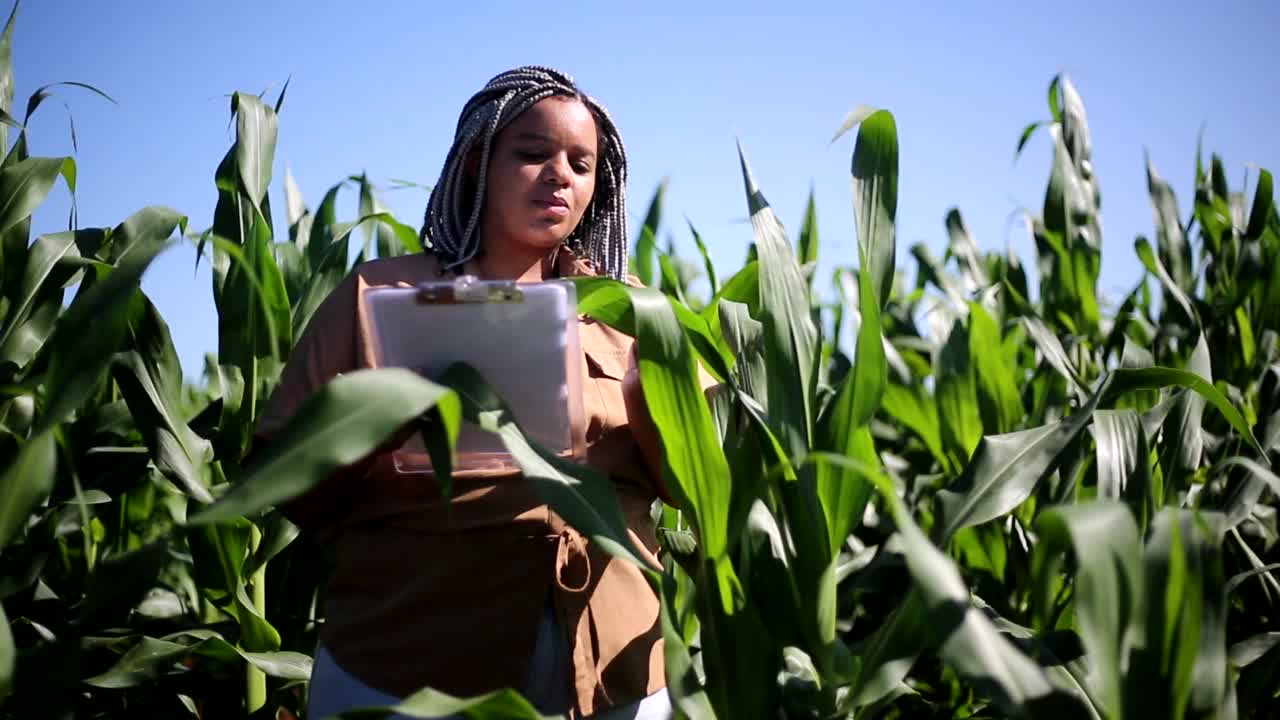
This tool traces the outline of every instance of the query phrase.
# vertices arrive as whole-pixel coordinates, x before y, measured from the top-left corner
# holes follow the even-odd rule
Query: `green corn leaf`
[[[75,87],[87,90],[95,94],[113,104],[117,104],[114,98],[95,86],[81,82],[71,81],[63,81],[44,85],[37,89],[29,98],[22,125],[26,127],[38,108],[42,105],[45,100],[54,95],[51,90],[57,87]],[[74,151],[76,145],[76,138],[74,120],[71,119],[71,139]],[[68,114],[70,115],[69,105]]]
[[[259,312],[252,315],[255,325],[261,322],[262,336],[260,357],[285,358],[293,344],[290,303],[282,273],[271,249],[272,245],[269,219],[262,215],[257,215],[255,219],[255,235],[250,254],[260,286],[257,301]]]
[[[291,242],[298,245],[300,250],[305,250],[306,241],[310,238],[307,234],[297,234],[300,222],[310,214],[302,194],[290,169],[286,167],[284,188],[286,200],[286,220],[290,229],[290,238]]]
[[[1191,248],[1181,224],[1181,216],[1173,190],[1159,175],[1148,156],[1147,161],[1147,173],[1148,187],[1154,212],[1160,261],[1168,271],[1174,285],[1185,292],[1193,291],[1195,283],[1195,269],[1193,263]]]
[[[291,310],[295,310],[300,300],[303,296],[311,276],[304,254],[295,244],[278,242],[273,244],[273,250],[285,287],[290,302]]]
[[[635,318],[628,286],[608,278],[596,277],[573,278],[577,292],[579,312],[633,337],[635,333]],[[704,362],[712,375],[719,380],[727,378],[735,361],[733,353],[722,339],[719,330],[714,331],[703,315],[695,313],[681,302],[671,302],[671,307],[693,348]]]
[[[1196,393],[1183,390],[1164,424],[1165,441],[1160,460],[1170,493],[1181,489],[1182,479],[1200,467],[1204,444],[1202,422],[1207,399]],[[1189,362],[1187,370],[1202,379],[1206,386],[1212,387],[1211,366],[1208,347],[1204,337],[1200,335]]]
[[[678,274],[672,257],[664,252],[658,251],[657,255],[659,263],[661,280],[660,288],[663,293],[671,296],[682,305],[687,305],[687,300],[685,296],[685,288]]]
[[[684,640],[684,635],[679,625],[676,579],[670,573],[664,573],[661,579],[661,621],[664,639],[664,665],[668,681],[667,685],[674,708],[683,716],[691,720],[713,720],[716,716],[710,700],[695,671],[691,654]]]
[[[1190,512],[1167,507],[1156,518],[1144,552],[1145,565],[1144,582],[1148,594],[1144,607],[1143,639],[1136,645],[1125,681],[1125,714],[1178,717],[1188,713],[1196,717],[1220,713],[1228,690],[1226,635],[1226,600],[1220,550],[1220,516],[1198,517]],[[1153,687],[1163,688],[1159,693],[1150,692]]]
[[[801,266],[808,266],[817,262],[819,243],[815,196],[813,187],[811,185],[809,193],[803,222],[797,242],[797,259]],[[809,274],[809,284],[812,285],[812,275]]]
[[[844,544],[850,532],[861,523],[865,507],[871,495],[872,487],[862,474],[839,467],[826,467],[818,469],[817,480],[818,494],[826,523],[830,556],[834,558]],[[880,462],[869,426],[863,425],[850,429],[848,435],[841,439],[835,451],[841,455],[855,460],[871,468],[879,468]]]
[[[1116,410],[1096,410],[1094,416],[1097,451],[1098,496],[1102,499],[1128,501],[1144,527],[1152,513],[1164,504],[1163,492],[1153,484],[1147,439],[1138,413],[1131,409]]]
[[[214,501],[207,488],[209,481],[208,465],[213,459],[212,445],[196,435],[182,417],[179,396],[183,377],[180,365],[166,324],[156,308],[144,297],[142,301],[143,309],[130,328],[136,349],[118,355],[114,375],[138,429],[147,445],[157,468],[195,500],[205,503]]]
[[[1280,632],[1260,633],[1232,645],[1230,655],[1233,665],[1242,669],[1234,689],[1238,705],[1242,708],[1252,708],[1264,713],[1276,704],[1276,688],[1280,686]]]
[[[322,234],[323,241],[314,237],[307,251],[308,255],[307,266],[310,270],[310,276],[302,285],[303,289],[298,297],[290,296],[292,300],[292,324],[294,337],[300,337],[314,313],[328,296],[334,291],[349,274],[348,261],[348,243],[350,234],[364,222],[375,221],[396,223],[386,212],[373,215],[361,218],[355,223],[335,223],[327,227]],[[315,248],[323,244],[329,249],[317,255]],[[325,203],[331,203],[331,197],[327,196]],[[403,235],[402,230],[397,230],[397,236]],[[331,206],[327,214],[333,214]]]
[[[1260,169],[1259,176],[1244,237],[1251,240],[1255,240],[1261,237],[1266,228],[1267,223],[1275,208],[1275,204],[1273,192],[1273,179],[1271,173],[1265,169]]]
[[[837,140],[849,131],[856,127],[869,117],[879,111],[878,108],[865,104],[861,104],[857,106],[846,116],[841,125],[836,131],[831,139],[830,143],[834,144]]]
[[[84,680],[86,684],[99,688],[116,689],[135,687],[148,683],[180,661],[189,657],[199,657],[226,662],[246,662],[272,677],[304,681],[310,678],[312,662],[308,656],[295,652],[278,652],[258,653],[245,651],[232,645],[215,632],[208,630],[187,630],[158,638],[143,637],[106,671]]]
[[[1039,663],[1054,686],[1067,695],[1072,696],[1075,702],[1065,702],[1060,706],[1077,714],[1081,705],[1091,720],[1101,720],[1105,717],[1101,700],[1089,683],[1090,669],[1083,656],[1069,661],[1064,661],[1049,640],[1042,635],[1000,616],[978,596],[973,595],[974,605],[986,614],[999,631],[1012,639],[1019,648],[1031,655]],[[1066,651],[1074,649],[1067,646]]]
[[[508,407],[479,373],[466,365],[454,364],[441,376],[441,386],[451,389],[460,401],[464,417],[481,428],[499,435],[508,451],[520,466],[524,477],[558,515],[612,555],[650,572],[654,569],[642,561],[630,538],[609,479],[580,464],[565,460],[530,442],[517,425]]]
[[[759,262],[760,321],[764,324],[766,365],[769,376],[768,406],[770,427],[791,456],[800,456],[811,446],[814,398],[816,388],[817,334],[810,312],[809,292],[784,230],[756,183],[740,144],[739,153]]]
[[[59,175],[65,179],[70,189],[74,194],[76,166],[72,158],[37,158],[24,159],[0,168],[0,234],[5,233],[29,217],[48,195]]]
[[[124,621],[149,590],[156,586],[162,569],[170,558],[167,539],[161,539],[134,550],[106,557],[88,578],[88,585],[84,599],[77,609],[73,623],[78,628],[112,627]]]
[[[17,652],[9,621],[1,605],[0,608],[0,704],[8,696],[12,687]]]
[[[40,427],[47,428],[63,420],[84,402],[94,390],[107,370],[112,356],[119,348],[131,321],[142,309],[142,295],[138,289],[142,276],[153,260],[169,246],[168,235],[185,223],[185,218],[176,218],[173,227],[138,241],[114,268],[103,268],[95,282],[77,296],[65,313],[61,315],[45,348],[51,359],[46,385],[48,396]]]
[[[758,261],[751,261],[724,283],[708,307],[712,307],[716,301],[727,300],[743,303],[747,306],[752,317],[759,317],[761,298],[759,288],[759,274],[760,270]]]
[[[1063,122],[1062,105],[1062,89],[1063,75],[1059,74],[1054,77],[1051,82],[1048,89],[1048,104],[1051,116],[1054,122],[1059,123]]]
[[[934,458],[949,473],[951,462],[943,450],[938,409],[922,386],[909,387],[891,382],[887,387],[883,402],[884,411],[890,417],[916,433]]]
[[[667,485],[695,516],[704,554],[717,563],[716,572],[725,613],[731,615],[741,593],[726,557],[729,532],[727,525],[731,490],[728,466],[705,398],[697,381],[694,359],[669,300],[656,291],[640,288],[628,288],[634,311],[641,382],[646,403],[659,430],[663,448]]]
[[[1115,396],[1134,390],[1145,390],[1176,386],[1190,389],[1213,405],[1250,446],[1261,454],[1265,454],[1261,445],[1240,413],[1220,391],[1193,372],[1164,367],[1140,369],[1118,369],[1112,373],[1109,393]]]
[[[1001,333],[994,320],[979,303],[971,302],[969,306],[969,345],[970,365],[974,370],[978,405],[984,428],[987,433],[1002,433],[1012,431],[1023,420],[1024,410],[1016,383],[1015,368],[1010,365],[1001,349]]]
[[[300,529],[278,512],[271,512],[266,518],[263,530],[263,538],[256,552],[254,552],[246,563],[243,572],[244,577],[250,577],[269,562],[273,558],[285,550],[299,536]]]
[[[732,276],[711,299],[700,313],[707,322],[708,329],[714,337],[723,337],[723,330],[720,324],[721,320],[718,308],[722,302],[736,302],[744,305],[751,317],[758,318],[760,305],[759,284],[759,263],[753,260]],[[765,403],[768,399],[763,395],[759,395],[760,402]]]
[[[12,62],[12,40],[18,5],[16,1],[6,22],[3,32],[0,36],[0,107],[7,115],[11,115],[13,110],[14,88],[15,80]],[[0,124],[0,153],[5,153],[9,149],[8,136],[8,128]],[[5,692],[0,692],[2,698]]]
[[[896,125],[892,114],[882,109],[861,120],[852,162],[853,188],[859,245],[860,265],[868,268],[874,294],[880,307],[886,303],[892,290],[896,249],[895,231],[898,173],[898,139]]]
[[[668,183],[668,179],[664,178],[658,185],[650,201],[635,247],[635,272],[641,283],[646,286],[652,286],[655,280],[654,265],[654,257],[657,245],[657,234],[661,221],[663,201]]]
[[[235,517],[213,524],[197,525],[186,529],[185,537],[191,554],[194,577],[203,595],[215,604],[224,605],[233,601],[237,591],[243,584],[244,566],[248,554],[252,524],[246,517]]]
[[[1126,658],[1140,628],[1143,593],[1143,576],[1140,535],[1129,508],[1117,502],[1098,501],[1082,505],[1053,507],[1038,516],[1035,528],[1040,537],[1032,560],[1033,598],[1038,627],[1043,631],[1049,630],[1051,586],[1060,575],[1063,554],[1070,551],[1076,560],[1074,612],[1104,705],[1114,713],[1121,707]]]
[[[1135,250],[1144,267],[1159,279],[1168,294],[1184,312],[1187,319],[1195,327],[1200,327],[1200,320],[1190,300],[1183,290],[1169,274],[1153,253],[1149,242],[1145,237],[1139,236],[1135,242]]]
[[[425,380],[410,371],[396,367],[352,372],[334,379],[305,402],[293,419],[266,449],[255,467],[225,495],[189,519],[189,524],[196,525],[219,522],[239,516],[252,515],[302,494],[341,468],[360,460],[429,408],[440,407],[449,432],[454,435],[461,416],[461,409],[455,394],[448,389]]]
[[[339,235],[336,211],[337,196],[345,183],[337,183],[326,192],[312,219],[309,236],[304,248],[308,262],[308,266],[317,271],[325,264],[328,256],[332,255],[339,258],[338,264],[345,269],[348,258],[347,235]]]
[[[1043,321],[1035,317],[1024,317],[1022,321],[1024,326],[1046,362],[1047,362],[1065,378],[1079,396],[1083,397],[1087,396],[1086,383],[1067,355],[1062,343],[1048,328]]]
[[[1261,576],[1265,576],[1264,581],[1268,579],[1272,582],[1276,580],[1269,574],[1280,569],[1280,563],[1272,563],[1272,564],[1260,566],[1237,574],[1228,579],[1224,587],[1225,593],[1229,596],[1233,594],[1239,586],[1247,580],[1254,577]],[[1232,653],[1234,663],[1234,650]]]
[[[699,253],[702,258],[711,293],[713,297],[719,294],[720,290],[720,286],[716,272],[705,244],[701,236],[691,222],[686,218],[689,229]]]
[[[240,644],[244,649],[254,652],[266,653],[278,651],[281,646],[281,637],[278,631],[262,614],[248,594],[245,581],[237,579],[232,597],[232,603],[228,610],[237,618],[240,631]]]
[[[877,478],[876,482],[893,515],[903,546],[906,563],[929,620],[926,624],[930,644],[937,645],[940,657],[962,677],[973,683],[1008,714],[1065,713],[1068,709],[1082,711],[1081,699],[1055,688],[1039,665],[1021,652],[971,602],[968,588],[956,567],[948,557],[929,541],[902,506],[892,485],[883,478]]]
[[[874,244],[868,243],[860,250],[862,263],[859,273],[859,306],[861,317],[853,370],[843,382],[834,405],[820,421],[820,437],[825,448],[875,466],[880,462],[867,424],[880,406],[888,381],[888,370],[882,334],[881,298],[877,295],[868,257],[885,250],[879,243],[887,242],[892,253],[893,215],[888,215],[888,227],[881,225]],[[835,555],[850,531],[861,521],[863,510],[871,495],[871,486],[864,478],[840,468],[828,466],[818,469],[818,490],[827,523],[830,552]],[[886,162],[879,167],[894,179],[871,184],[879,191],[896,193],[896,143],[891,167]],[[896,206],[896,199],[886,200],[871,196],[867,201],[875,205]],[[859,149],[867,125],[859,133]],[[872,161],[863,159],[863,165],[876,165]],[[889,273],[894,269],[889,258]],[[855,149],[855,167],[859,152]]]
[[[1107,387],[1105,383],[1092,396],[1087,404],[1062,421],[1031,429],[1005,434],[984,437],[962,475],[938,493],[939,507],[939,544],[945,547],[953,535],[961,529],[992,520],[1012,511],[1032,494],[1041,481],[1058,467],[1071,443],[1092,420],[1094,411],[1104,397]]]
[[[982,437],[983,425],[976,394],[975,369],[970,362],[969,337],[968,330],[958,318],[953,324],[949,336],[937,356],[935,376],[937,380],[936,394],[944,447],[955,465],[959,466],[968,461]]]
[[[27,524],[29,512],[46,498],[53,488],[55,477],[55,440],[52,433],[44,432],[25,442],[10,463],[0,473],[0,549],[4,548]]]
[[[1270,488],[1272,492],[1280,496],[1280,477],[1263,465],[1249,458],[1238,456],[1232,456],[1219,461],[1209,470],[1209,477],[1219,477],[1231,467],[1240,467],[1249,472],[1249,479],[1237,485],[1235,490],[1227,496],[1223,506],[1223,511],[1226,517],[1224,523],[1226,528],[1234,528],[1250,516],[1266,488]]]
[[[721,301],[719,305],[720,326],[728,348],[733,355],[737,374],[737,384],[746,391],[748,395],[761,401],[766,400],[767,388],[767,374],[763,350],[763,324],[750,316],[748,308],[745,304],[732,301]]]
[[[870,706],[896,691],[908,674],[919,656],[926,648],[931,628],[931,621],[920,589],[913,586],[891,614],[854,653],[859,660],[845,703],[848,709]]]
[[[1028,142],[1035,132],[1048,123],[1041,121],[1036,121],[1027,125],[1020,134],[1018,143],[1015,149],[1014,160],[1018,158]]]
[[[881,334],[880,311],[868,270],[860,271],[859,293],[862,317],[853,370],[843,382],[836,400],[829,413],[820,419],[820,437],[825,448],[875,467],[880,465],[868,423],[879,406],[887,384],[888,374]],[[860,523],[864,508],[871,495],[871,485],[858,474],[836,466],[824,466],[817,470],[817,488],[827,526],[829,552],[834,557],[852,529]]]
[[[968,230],[958,209],[952,208],[948,212],[945,219],[945,223],[950,240],[950,250],[960,262],[974,289],[987,287],[991,282],[988,276],[976,242]]]
[[[257,97],[236,92],[231,98],[231,113],[236,117],[236,154],[235,159],[242,191],[247,195],[256,208],[263,210],[268,189],[270,185],[278,128],[278,115]]]
[[[848,445],[856,429],[867,424],[880,405],[889,378],[882,334],[881,312],[892,288],[895,247],[895,222],[897,199],[898,150],[896,128],[892,115],[885,111],[876,111],[861,121],[852,161],[852,170],[859,243],[859,309],[861,317],[853,371],[843,384],[827,425],[824,441],[833,450],[844,452],[854,449]],[[829,481],[837,483],[853,482],[853,478],[838,476]],[[870,487],[855,490],[864,499],[870,495]],[[861,443],[864,457],[867,443]]]
[[[909,250],[917,262],[917,272],[921,282],[929,282],[942,291],[954,307],[964,307],[966,303],[964,291],[953,277],[945,271],[941,262],[933,256],[929,248],[922,243],[914,243]]]
[[[362,708],[342,712],[336,717],[342,720],[373,720],[390,717],[425,718],[444,718],[465,716],[471,720],[552,720],[552,716],[541,715],[527,700],[510,688],[470,698],[459,698],[431,689],[423,689],[412,694],[399,703],[391,706]]]
[[[108,234],[104,229],[92,229],[57,233],[39,237],[30,248],[17,290],[11,297],[13,305],[0,334],[0,358],[23,367],[45,342],[62,305],[65,285],[72,281],[83,267],[94,262],[83,257],[82,253],[99,247]]]

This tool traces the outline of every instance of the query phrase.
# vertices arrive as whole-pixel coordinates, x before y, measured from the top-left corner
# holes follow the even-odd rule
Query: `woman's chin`
[[[549,251],[563,244],[568,237],[568,233],[559,231],[559,228],[555,228],[554,231],[543,230],[529,233],[519,238],[518,242],[525,247],[541,250]]]

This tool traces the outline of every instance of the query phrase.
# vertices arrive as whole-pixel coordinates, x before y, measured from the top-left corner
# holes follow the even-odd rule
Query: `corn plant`
[[[890,111],[859,107],[836,135],[854,134],[851,167],[857,258],[837,259],[833,299],[814,290],[819,246],[813,195],[793,243],[739,151],[752,232],[742,268],[718,273],[696,228],[687,226],[701,257],[686,262],[663,231],[664,183],[652,197],[632,253],[645,289],[596,278],[578,279],[580,310],[637,338],[643,392],[663,439],[665,479],[680,507],[655,507],[665,569],[645,569],[661,599],[668,686],[679,716],[692,718],[973,717],[1263,717],[1280,701],[1275,458],[1280,444],[1280,230],[1270,173],[1259,171],[1251,198],[1229,186],[1221,159],[1197,160],[1196,194],[1186,221],[1171,188],[1147,162],[1156,240],[1135,239],[1141,277],[1114,310],[1098,297],[1102,226],[1084,102],[1067,77],[1049,85],[1049,119],[1029,125],[1017,147],[1043,129],[1054,157],[1041,212],[1028,218],[1041,292],[1033,298],[1022,261],[1011,252],[983,252],[956,208],[943,219],[949,243],[942,259],[914,246],[915,282],[895,265],[899,137]],[[290,176],[283,183],[288,232],[274,230],[270,203],[276,136],[285,98],[232,95],[236,137],[213,176],[218,202],[210,226],[197,230],[176,210],[145,207],[117,225],[30,237],[30,217],[61,177],[75,193],[74,159],[29,157],[26,121],[49,91],[36,92],[21,123],[12,115],[11,15],[0,45],[0,401],[0,717],[281,717],[301,714],[328,564],[327,551],[273,510],[419,418],[432,452],[445,452],[464,417],[498,434],[555,511],[621,560],[638,564],[607,479],[530,443],[481,376],[460,365],[435,384],[399,368],[346,373],[313,396],[274,446],[249,459],[251,427],[316,306],[351,269],[352,235],[365,238],[357,259],[421,251],[417,231],[388,214],[365,174],[342,179],[311,212]],[[186,384],[165,321],[138,285],[153,258],[184,241],[211,265],[219,336],[198,384]],[[413,716],[539,717],[513,690],[459,699],[425,688],[394,709]],[[358,192],[359,217],[338,222],[337,196]],[[721,381],[704,395],[698,365]],[[390,708],[368,708],[348,717],[384,716]]]

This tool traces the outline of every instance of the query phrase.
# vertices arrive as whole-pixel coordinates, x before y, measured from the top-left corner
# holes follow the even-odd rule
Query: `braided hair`
[[[565,242],[571,251],[592,263],[601,274],[623,281],[626,277],[628,255],[625,198],[627,171],[625,148],[614,124],[604,107],[577,87],[571,76],[554,69],[540,66],[523,66],[495,76],[465,104],[458,121],[454,139],[439,180],[431,192],[421,233],[422,244],[439,259],[443,270],[456,269],[481,253],[479,227],[488,163],[495,136],[535,103],[552,96],[570,97],[583,103],[596,121],[599,147],[594,194],[580,221]],[[479,167],[473,178],[467,167],[468,154],[479,149]]]

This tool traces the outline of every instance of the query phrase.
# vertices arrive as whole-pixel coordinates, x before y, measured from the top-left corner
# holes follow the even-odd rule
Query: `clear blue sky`
[[[117,106],[72,88],[59,92],[73,110],[78,138],[80,223],[110,227],[146,204],[168,205],[189,215],[194,229],[209,226],[216,197],[212,173],[232,140],[227,95],[234,90],[275,93],[292,76],[282,116],[272,203],[282,213],[284,169],[288,164],[312,208],[330,185],[365,170],[376,183],[399,178],[434,183],[462,103],[493,74],[520,63],[552,64],[569,71],[610,109],[622,131],[631,161],[630,210],[635,228],[660,177],[671,176],[665,223],[686,257],[694,252],[682,215],[694,220],[722,272],[738,268],[750,236],[734,142],[742,140],[764,191],[794,238],[811,183],[817,190],[824,277],[834,265],[857,262],[848,172],[853,136],[832,145],[828,141],[846,113],[860,102],[890,108],[900,133],[899,268],[910,245],[921,240],[941,254],[946,209],[959,206],[983,250],[1011,245],[1031,268],[1033,244],[1009,218],[1018,207],[1041,208],[1051,149],[1042,134],[1015,165],[1012,153],[1022,127],[1047,115],[1046,88],[1055,71],[1069,72],[1086,101],[1103,201],[1104,257],[1101,290],[1115,300],[1138,279],[1134,235],[1154,232],[1142,161],[1145,149],[1178,193],[1184,216],[1189,208],[1197,132],[1205,126],[1205,148],[1222,154],[1234,184],[1242,181],[1248,162],[1280,171],[1280,102],[1275,94],[1280,3],[1264,0],[1207,6],[1204,2],[948,3],[589,3],[437,2],[214,2],[26,0],[19,12],[14,53],[17,109],[39,85],[67,79],[92,83],[114,96]],[[199,377],[203,352],[216,348],[216,324],[207,266],[193,274],[194,251],[183,247],[160,257],[143,284],[168,321],[187,376]],[[35,155],[70,154],[67,112],[53,101],[40,109],[29,130]],[[383,200],[403,221],[418,227],[427,196],[420,190],[387,193]],[[65,229],[67,193],[60,187],[35,218],[36,233]],[[341,219],[356,219],[351,195]]]

